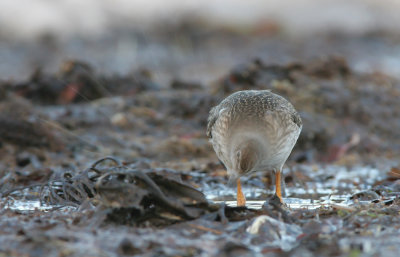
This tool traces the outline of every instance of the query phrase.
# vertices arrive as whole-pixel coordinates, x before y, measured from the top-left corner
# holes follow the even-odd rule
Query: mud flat
[[[395,71],[398,63],[391,61],[398,52],[399,36],[384,31],[355,35],[327,33],[315,38],[292,39],[277,24],[268,22],[262,30],[247,31],[201,26],[194,21],[164,29],[156,28],[146,36],[121,29],[121,37],[129,47],[122,48],[117,62],[112,62],[112,51],[102,51],[115,43],[113,36],[92,47],[93,57],[58,62],[56,58],[31,65],[27,55],[24,66],[38,68],[27,78],[4,79],[0,86],[0,206],[0,254],[7,256],[251,256],[397,256],[400,249],[400,164],[400,78]],[[304,125],[299,141],[284,169],[286,206],[281,206],[268,201],[274,191],[271,173],[256,173],[243,179],[244,192],[249,200],[247,207],[235,207],[234,189],[228,187],[225,169],[217,159],[204,133],[209,109],[232,92],[243,89],[269,89],[289,99],[300,112]],[[48,37],[23,49],[51,49],[57,58],[59,48],[77,53],[88,46],[79,40],[60,44]],[[125,51],[129,52],[134,42],[139,50],[136,60],[129,55],[123,58]],[[18,54],[17,50],[5,47],[10,57]]]

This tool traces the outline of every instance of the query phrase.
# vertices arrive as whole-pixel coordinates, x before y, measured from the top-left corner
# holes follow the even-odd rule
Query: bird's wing
[[[207,130],[206,133],[209,138],[212,138],[212,130],[215,124],[215,123],[219,116],[218,107],[217,105],[216,107],[214,107],[210,110],[208,120],[207,126]]]
[[[299,114],[295,111],[296,112],[293,112],[291,117],[293,122],[300,128],[302,128],[302,120]]]
[[[207,136],[210,138],[212,138],[212,131],[216,122],[222,116],[220,115],[228,109],[224,108],[221,108],[221,105],[214,107],[213,107],[210,111],[208,119],[207,130]]]

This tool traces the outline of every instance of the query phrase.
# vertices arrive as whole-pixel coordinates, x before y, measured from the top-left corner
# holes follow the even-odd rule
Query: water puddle
[[[285,205],[289,208],[293,210],[300,209],[306,209],[310,210],[322,208],[333,207],[331,206],[337,207],[341,206],[345,208],[351,204],[348,200],[348,197],[341,202],[337,203],[339,202],[328,200],[313,200],[309,199],[291,198],[283,198]],[[246,207],[250,209],[261,209],[266,201],[264,200],[254,200],[246,202]],[[213,201],[216,203],[220,203],[225,202],[226,206],[236,207],[237,205],[236,201]]]
[[[358,192],[370,189],[376,181],[383,179],[384,174],[375,168],[367,167],[358,167],[351,169],[340,166],[329,165],[324,167],[306,166],[302,166],[296,167],[303,173],[314,180],[308,181],[301,185],[287,186],[285,190],[287,197],[282,198],[288,208],[293,209],[313,209],[334,207],[339,208],[347,208],[355,203],[351,200],[351,196]],[[251,179],[243,178],[243,191],[247,199],[246,206],[251,209],[260,209],[268,198],[274,194],[273,188],[266,189],[264,185],[255,179]],[[213,184],[206,186],[208,190],[204,190],[208,199],[216,203],[224,202],[229,206],[236,206],[236,189],[230,187],[225,184]],[[358,201],[358,203],[365,204],[372,202],[370,201]]]
[[[329,165],[324,167],[306,166],[295,167],[313,180],[292,186],[286,186],[285,191],[287,195],[283,199],[288,208],[293,209],[314,209],[332,207],[341,207],[345,208],[354,204],[354,201],[350,199],[353,194],[361,191],[370,189],[373,183],[383,178],[384,174],[373,168],[367,167],[361,167],[350,169],[340,166]],[[211,178],[204,173],[192,172],[193,180],[202,181],[200,190],[205,193],[208,200],[217,203],[225,202],[227,206],[236,206],[236,188],[228,186],[224,178]],[[266,188],[258,176],[250,178],[242,177],[243,187],[243,191],[247,198],[247,202],[246,206],[251,209],[260,209],[268,198],[274,194],[273,188]],[[22,197],[20,193],[14,197],[10,197],[3,202],[3,206],[8,209],[21,212],[42,211],[48,211],[58,207],[42,204],[39,200]],[[25,196],[27,192],[21,192]],[[365,201],[365,203],[370,203],[370,201]]]
[[[22,212],[44,211],[49,211],[55,208],[55,206],[41,204],[39,200],[32,200],[18,199],[20,200],[12,199],[7,199],[4,205],[4,208],[15,211]]]

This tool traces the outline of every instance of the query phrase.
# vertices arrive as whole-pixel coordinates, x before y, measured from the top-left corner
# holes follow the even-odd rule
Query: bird
[[[282,168],[290,154],[299,136],[303,126],[301,117],[291,103],[283,97],[268,90],[243,90],[234,93],[227,97],[210,110],[207,125],[207,135],[219,160],[225,165],[230,181],[236,181],[237,187],[237,206],[245,206],[246,200],[241,187],[240,177],[258,171],[267,171],[275,173],[275,196],[279,198],[279,202],[283,203],[282,199],[281,176]]]

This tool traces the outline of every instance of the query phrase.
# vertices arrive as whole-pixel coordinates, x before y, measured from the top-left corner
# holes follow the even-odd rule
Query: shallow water
[[[9,199],[5,204],[4,208],[9,209],[15,211],[21,212],[40,211],[47,211],[51,210],[55,207],[54,206],[43,204],[41,204],[39,200],[26,200],[22,199],[18,200],[13,199]]]
[[[303,170],[313,181],[304,182],[302,185],[298,184],[294,186],[286,186],[285,191],[286,195],[283,199],[288,208],[295,209],[314,209],[332,206],[345,208],[355,203],[349,198],[356,193],[370,189],[375,182],[384,179],[384,174],[377,169],[370,167],[356,167],[349,169],[342,166],[329,165],[324,167],[304,166],[299,166],[298,169]],[[258,178],[243,178],[243,191],[247,199],[246,207],[253,209],[260,209],[267,199],[272,196],[274,192],[274,188],[265,188]],[[224,202],[229,206],[236,206],[236,188],[230,187],[225,184],[212,184],[206,186],[205,190],[203,191],[208,199],[217,203]],[[370,201],[365,201],[365,203],[370,203]]]
[[[356,167],[351,169],[341,166],[332,165],[321,167],[303,165],[296,168],[314,180],[300,184],[295,184],[295,186],[286,186],[285,191],[286,195],[283,199],[288,208],[295,209],[315,209],[333,206],[341,208],[345,208],[355,203],[349,198],[354,194],[361,191],[370,189],[375,182],[384,178],[384,174],[375,168],[367,167]],[[217,203],[225,202],[229,206],[236,206],[236,188],[230,187],[222,181],[208,181],[206,174],[202,173],[192,172],[191,175],[197,180],[204,181],[200,189],[206,196],[208,200]],[[267,199],[272,196],[274,192],[274,188],[265,188],[264,184],[260,181],[260,176],[254,177],[242,178],[243,186],[243,191],[246,196],[247,200],[246,206],[251,209],[257,209],[261,208]],[[14,198],[8,198],[3,206],[8,209],[22,212],[39,211],[48,211],[56,206],[41,205],[39,200],[21,198],[17,192]],[[286,170],[283,174],[289,175],[290,171]],[[369,203],[369,200],[364,203]]]

